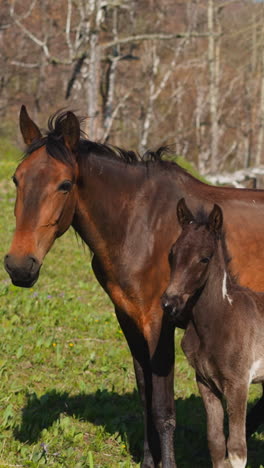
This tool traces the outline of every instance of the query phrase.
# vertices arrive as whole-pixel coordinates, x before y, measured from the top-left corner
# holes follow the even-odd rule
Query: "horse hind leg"
[[[247,416],[246,421],[246,435],[248,439],[258,428],[260,424],[264,423],[264,384],[262,384],[262,396],[250,411]]]

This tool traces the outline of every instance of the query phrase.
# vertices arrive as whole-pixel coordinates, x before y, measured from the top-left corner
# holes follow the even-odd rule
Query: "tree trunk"
[[[263,150],[264,130],[264,46],[263,42],[264,38],[264,26],[262,26],[261,37],[261,83],[260,98],[259,119],[259,129],[257,142],[256,155],[256,166],[259,166],[263,161],[262,154]]]
[[[208,0],[208,31],[209,35],[208,42],[208,55],[209,77],[209,105],[210,109],[211,131],[211,147],[210,170],[213,175],[217,169],[217,162],[218,150],[219,138],[218,115],[218,99],[219,77],[219,46],[220,45],[216,46],[216,40],[214,31],[215,17],[215,11],[214,0]]]

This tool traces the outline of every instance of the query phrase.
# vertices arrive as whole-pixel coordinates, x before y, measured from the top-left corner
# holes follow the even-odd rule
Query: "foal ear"
[[[80,125],[79,121],[73,112],[69,111],[68,111],[64,120],[62,120],[60,128],[62,134],[64,139],[65,144],[71,151],[75,151],[77,148],[80,138]]]
[[[219,205],[215,204],[209,216],[208,223],[210,232],[211,231],[213,231],[217,233],[221,230],[223,223],[223,215],[222,210]]]
[[[194,222],[194,218],[191,212],[187,206],[184,198],[180,199],[177,205],[177,215],[180,226],[183,227],[188,224],[190,224],[193,220]]]
[[[23,137],[24,141],[26,145],[30,145],[35,139],[40,139],[42,135],[37,125],[32,121],[27,112],[26,108],[23,104],[21,107],[19,119],[21,133]]]

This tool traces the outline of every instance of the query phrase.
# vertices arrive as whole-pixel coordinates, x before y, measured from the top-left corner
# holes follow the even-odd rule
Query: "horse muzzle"
[[[7,254],[4,259],[4,265],[6,270],[10,277],[13,284],[20,287],[29,288],[33,286],[36,282],[38,278],[40,270],[41,265],[37,258],[32,255],[28,255],[20,258],[12,254]]]

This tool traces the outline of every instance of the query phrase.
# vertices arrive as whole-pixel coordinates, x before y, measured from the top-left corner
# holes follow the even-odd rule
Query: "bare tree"
[[[208,30],[209,34],[208,43],[208,56],[209,78],[209,102],[210,108],[211,130],[211,149],[210,168],[212,173],[216,173],[217,168],[218,148],[219,140],[218,109],[219,89],[219,78],[220,66],[219,68],[220,54],[219,38],[215,38],[216,9],[214,0],[208,0]]]
[[[264,26],[263,21],[264,17],[263,12],[263,5],[261,14],[262,20],[260,53],[260,94],[259,117],[259,127],[257,139],[256,152],[256,157],[255,161],[257,166],[263,162],[262,155],[263,151],[264,133]]]
[[[205,173],[262,163],[264,124],[264,70],[262,3],[251,0],[159,0],[99,0],[12,0],[4,2],[0,23],[1,56],[0,61],[0,101],[3,116],[17,114],[17,108],[23,101],[34,108],[36,118],[62,107],[69,106],[88,116],[86,131],[91,139],[98,139],[144,150],[150,146],[176,142],[175,150],[196,164]]]

